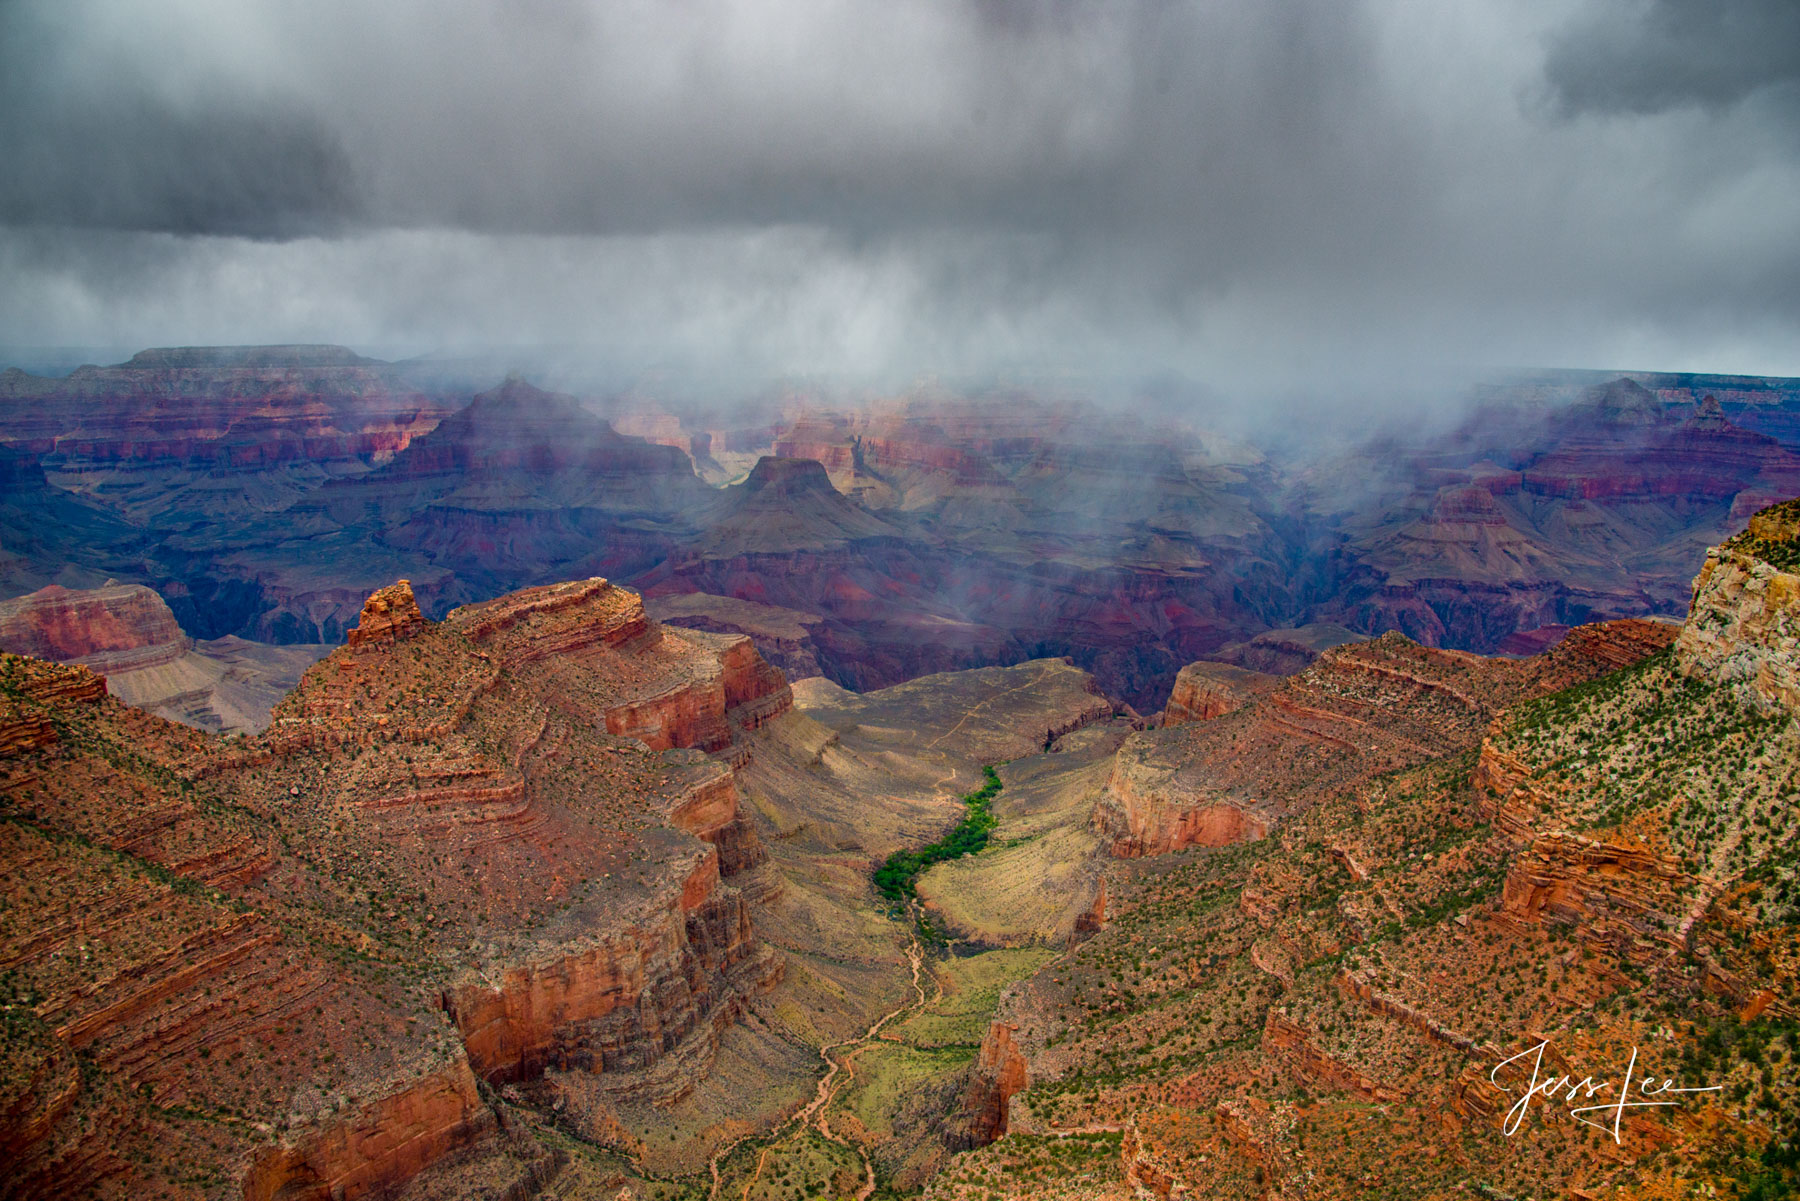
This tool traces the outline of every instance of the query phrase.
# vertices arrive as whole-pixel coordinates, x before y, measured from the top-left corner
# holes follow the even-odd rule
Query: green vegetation
[[[994,765],[984,766],[985,781],[979,788],[963,796],[967,811],[961,822],[943,839],[916,850],[896,852],[874,873],[874,883],[877,890],[897,908],[916,898],[916,879],[922,871],[935,863],[979,852],[986,846],[997,821],[991,810],[992,799],[1001,791],[1002,785]]]
[[[1054,959],[1055,952],[1044,946],[1001,948],[974,955],[948,957],[935,962],[932,971],[943,987],[942,995],[891,1028],[901,1041],[922,1049],[962,1046],[970,1049],[978,1046],[987,1030],[1004,986],[1029,977]]]
[[[1747,554],[1760,559],[1781,571],[1793,572],[1800,568],[1800,538],[1771,538],[1755,536],[1747,529],[1727,541],[1723,549]],[[1790,525],[1800,520],[1800,499],[1788,501],[1761,511],[1757,516],[1769,519],[1769,524],[1763,528],[1779,529],[1782,523]]]

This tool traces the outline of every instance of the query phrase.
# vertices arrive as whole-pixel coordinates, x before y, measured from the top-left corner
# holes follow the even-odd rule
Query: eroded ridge
[[[743,638],[661,633],[633,593],[592,580],[535,590],[426,621],[404,581],[372,596],[349,642],[308,671],[263,736],[223,741],[118,704],[95,673],[12,656],[0,658],[0,827],[10,904],[0,932],[8,1039],[0,1138],[11,1166],[6,1195],[140,1196],[152,1179],[253,1198],[387,1195],[427,1178],[435,1196],[492,1188],[528,1196],[562,1171],[567,1157],[526,1136],[481,1096],[478,1081],[510,1087],[514,1105],[603,1125],[613,1104],[676,1101],[707,1076],[720,1035],[781,973],[784,961],[759,940],[746,895],[736,886],[765,856],[741,803],[732,761],[740,733],[787,705],[786,683]],[[630,735],[610,733],[619,711],[633,712]]]
[[[1326,655],[1271,696],[1209,719],[1128,737],[1119,757],[1125,771],[1156,767],[1154,800],[1179,815],[1229,803],[1271,819],[1263,837],[1196,849],[1143,845],[1111,867],[1105,917],[1087,938],[1004,992],[975,1076],[970,1111],[995,1140],[948,1163],[928,1196],[1359,1198],[1373,1193],[1612,1196],[1783,1195],[1795,1186],[1787,1155],[1800,1096],[1781,1070],[1795,1048],[1800,898],[1791,799],[1800,777],[1800,745],[1776,680],[1793,666],[1770,602],[1780,549],[1763,545],[1747,565],[1737,539],[1708,558],[1684,632],[1640,621],[1579,627],[1554,649],[1527,659],[1488,662],[1411,647],[1392,636]],[[1567,1111],[1596,1099],[1534,1099],[1517,1130],[1505,1125],[1537,1063],[1541,1073],[1606,1083],[1598,1101],[1615,1095],[1627,1070],[1690,1090],[1668,1106],[1632,1107],[1585,1127]]]

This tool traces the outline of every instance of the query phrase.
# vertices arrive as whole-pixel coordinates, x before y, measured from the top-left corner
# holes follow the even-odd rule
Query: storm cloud
[[[331,340],[367,347],[580,346],[621,371],[682,363],[755,381],[794,372],[873,378],[1068,370],[1107,375],[1176,374],[1228,388],[1371,389],[1411,369],[1457,364],[1644,366],[1800,373],[1800,151],[1793,4],[1346,0],[1016,5],[947,0],[900,4],[474,2],[292,5],[255,0],[23,0],[0,10],[0,341],[17,344]]]

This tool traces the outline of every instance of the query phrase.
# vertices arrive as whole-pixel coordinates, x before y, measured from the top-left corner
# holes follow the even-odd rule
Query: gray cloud
[[[1785,120],[1795,39],[1780,37],[1792,7],[1734,8],[1728,19],[1675,3],[1593,6],[1574,0],[1244,0],[1238,3],[898,4],[689,0],[675,4],[399,0],[374,6],[341,0],[23,0],[0,12],[0,155],[23,168],[0,183],[0,343],[323,340],[385,346],[575,344],[622,371],[682,361],[746,380],[810,371],[880,378],[1028,370],[1163,374],[1330,400],[1382,391],[1409,369],[1460,363],[1552,363],[1800,371],[1799,159]]]
[[[1604,5],[1572,22],[1553,38],[1546,65],[1547,80],[1566,111],[1649,114],[1691,105],[1715,108],[1736,104],[1759,94],[1780,91],[1779,104],[1800,115],[1800,6],[1789,0],[1650,0],[1646,3]]]
[[[80,36],[64,18],[50,21],[26,5],[0,9],[0,181],[0,221],[258,237],[285,236],[340,226],[355,213],[349,160],[333,132],[304,107],[218,78],[190,78],[171,88],[156,77],[160,65],[139,56],[94,53],[69,41]]]

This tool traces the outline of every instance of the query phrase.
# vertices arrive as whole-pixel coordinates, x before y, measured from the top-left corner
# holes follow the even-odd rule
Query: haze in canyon
[[[1779,0],[1559,0],[801,4],[20,0],[0,6],[0,1052],[0,1196],[237,1201],[929,1201],[1526,1197],[1771,1200],[1800,1190],[1800,233],[1800,9]]]

